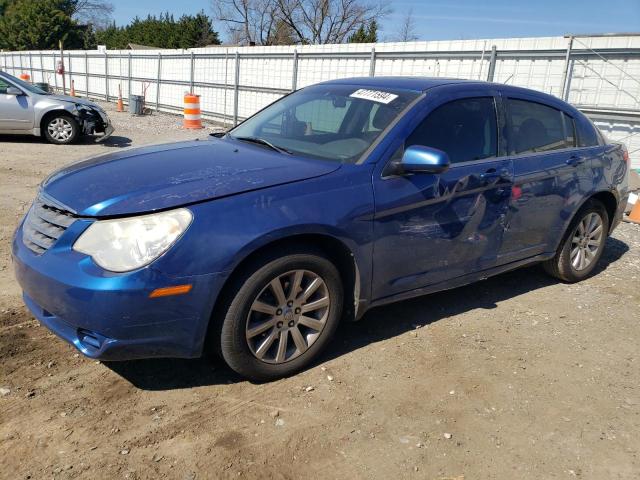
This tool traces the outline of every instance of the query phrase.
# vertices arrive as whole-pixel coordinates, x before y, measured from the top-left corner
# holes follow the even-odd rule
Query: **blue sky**
[[[640,32],[640,0],[459,0],[455,1],[439,0],[390,0],[389,4],[394,11],[382,23],[382,38],[391,40],[407,12],[413,8],[417,34],[424,40],[444,39],[543,36],[562,35],[568,33]],[[207,14],[212,15],[211,0],[194,0],[186,2],[171,0],[111,0],[115,7],[114,18],[119,25],[128,23],[133,17],[169,11],[178,16],[184,13],[194,13],[203,9]]]

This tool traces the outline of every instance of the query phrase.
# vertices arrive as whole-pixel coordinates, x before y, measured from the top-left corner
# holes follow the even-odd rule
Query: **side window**
[[[576,135],[575,122],[573,118],[567,114],[563,112],[563,117],[565,132],[565,138],[566,146],[571,147],[576,147]]]
[[[599,137],[598,134],[599,133],[597,129],[590,120],[586,119],[578,123],[578,146],[582,147],[586,147],[597,146],[601,144],[604,144]]]
[[[412,133],[405,142],[405,148],[414,145],[421,145],[439,149],[447,153],[452,163],[456,163],[489,158],[497,156],[497,121],[495,103],[493,97],[479,97],[456,100],[445,104],[435,109]]]
[[[0,79],[0,94],[6,94],[7,89],[9,86],[9,84],[4,81],[5,80]]]
[[[566,140],[562,112],[552,107],[529,101],[513,99],[508,99],[508,108],[511,120],[511,132],[512,150],[514,154],[534,152],[543,152],[566,148],[573,145]]]

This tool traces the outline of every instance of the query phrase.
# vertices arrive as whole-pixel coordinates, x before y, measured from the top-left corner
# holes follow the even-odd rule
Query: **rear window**
[[[579,123],[578,140],[578,146],[582,147],[586,147],[597,146],[606,143],[603,138],[601,133],[599,131],[593,124],[590,120],[586,120]]]
[[[575,133],[565,132],[565,120],[568,116],[563,119],[563,113],[559,110],[543,104],[517,99],[508,99],[508,109],[510,117],[512,152],[516,154],[542,152],[556,150],[574,146],[575,142]]]

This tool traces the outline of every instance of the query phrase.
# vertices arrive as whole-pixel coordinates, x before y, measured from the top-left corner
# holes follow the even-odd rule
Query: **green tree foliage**
[[[79,25],[72,17],[78,0],[0,0],[0,11],[2,15],[0,19],[0,48],[14,50],[47,49],[54,49],[58,47],[58,41],[63,40],[65,48],[87,48],[93,45],[93,32],[91,27]]]
[[[146,19],[135,18],[129,25],[119,27],[113,24],[101,31],[96,32],[96,40],[98,44],[105,45],[110,49],[124,49],[130,43],[160,48],[189,48],[202,47],[214,44],[220,44],[218,33],[213,30],[211,19],[202,11],[195,15],[183,15],[177,20],[168,13],[162,14],[158,17],[149,15]]]
[[[358,29],[348,38],[348,43],[376,43],[378,40],[377,32],[378,30],[378,25],[376,20],[372,20],[366,24],[362,23]]]

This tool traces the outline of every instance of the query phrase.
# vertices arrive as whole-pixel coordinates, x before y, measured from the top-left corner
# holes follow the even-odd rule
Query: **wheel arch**
[[[609,225],[609,232],[611,229],[618,206],[618,198],[613,192],[609,191],[600,191],[591,196],[587,201],[594,199],[600,201],[604,205],[608,215]],[[582,207],[586,201],[580,206]]]
[[[50,118],[57,115],[61,115],[61,114],[73,119],[77,122],[77,118],[73,114],[73,113],[69,111],[62,107],[56,107],[45,111],[41,114],[38,126],[40,129],[41,135],[45,136],[44,135],[46,127],[46,124]]]
[[[558,239],[554,249],[555,252],[562,243],[568,233],[574,218],[587,202],[594,199],[599,201],[604,205],[609,217],[609,230],[611,229],[618,204],[618,197],[611,191],[607,190],[603,190],[594,193],[584,199],[575,210],[574,212],[566,222],[563,228],[562,235]]]
[[[355,255],[349,247],[341,240],[332,235],[325,233],[297,233],[262,243],[246,252],[231,270],[215,300],[207,329],[207,345],[211,345],[210,336],[215,333],[219,318],[224,314],[222,309],[226,303],[230,301],[237,279],[260,262],[260,259],[282,252],[301,251],[307,248],[311,251],[320,251],[336,266],[342,279],[345,298],[343,317],[352,320],[358,318],[357,306],[360,299],[361,285],[361,272]]]

